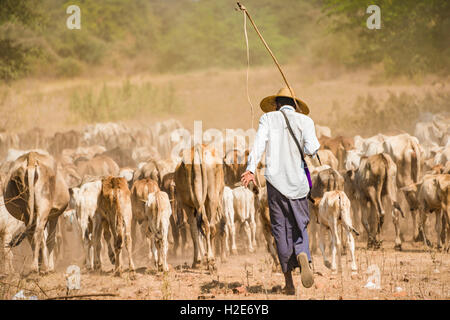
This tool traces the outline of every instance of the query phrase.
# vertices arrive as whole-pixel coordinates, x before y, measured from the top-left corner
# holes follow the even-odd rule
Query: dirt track
[[[168,275],[145,268],[146,263],[145,259],[138,259],[135,279],[130,279],[130,274],[126,272],[120,277],[112,276],[112,265],[105,266],[103,274],[82,270],[81,281],[81,290],[69,292],[73,294],[110,293],[117,295],[113,297],[101,297],[101,299],[281,299],[450,299],[450,261],[449,254],[433,251],[425,252],[422,244],[405,243],[403,252],[393,251],[393,242],[385,242],[381,251],[366,251],[364,243],[358,242],[356,256],[359,276],[351,278],[349,270],[349,255],[343,257],[343,275],[334,275],[324,266],[319,251],[313,255],[315,270],[315,285],[309,289],[303,288],[300,283],[298,271],[295,272],[296,296],[287,296],[278,292],[284,282],[281,272],[272,272],[269,256],[262,247],[255,254],[242,254],[230,257],[227,262],[218,264],[218,272],[213,274],[205,269],[193,270],[188,265],[191,261],[191,255],[169,259],[171,268]],[[0,294],[2,299],[9,299],[20,290],[14,286],[24,289],[25,296],[35,295],[40,299],[66,295],[64,271],[70,262],[59,262],[56,273],[43,276],[30,275],[21,278],[18,274],[1,279]],[[371,290],[364,287],[369,276],[365,272],[371,264],[376,264],[381,272],[381,290]],[[396,287],[400,287],[404,290],[396,293]],[[82,259],[78,259],[78,265],[82,266]],[[21,248],[23,253],[28,248]],[[20,263],[17,257],[16,264]]]

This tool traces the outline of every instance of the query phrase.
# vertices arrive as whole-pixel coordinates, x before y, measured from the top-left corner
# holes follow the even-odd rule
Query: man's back
[[[253,172],[265,149],[266,153],[266,166],[265,175],[268,182],[284,195],[288,198],[293,199],[303,198],[307,196],[309,188],[300,153],[295,143],[288,130],[284,117],[280,111],[273,111],[265,114],[260,118],[259,127],[255,140],[255,144],[249,158],[249,165],[247,169]],[[302,114],[295,112],[293,107],[289,106],[284,106],[280,108],[286,115],[297,139],[306,154],[312,155],[316,153],[320,145],[315,134],[314,123],[312,119]]]

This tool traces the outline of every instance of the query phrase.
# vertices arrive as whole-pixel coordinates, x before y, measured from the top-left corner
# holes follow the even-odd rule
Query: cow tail
[[[34,184],[36,169],[33,159],[32,160],[28,162],[27,170],[29,195],[27,206],[29,217],[27,228],[33,225],[34,220],[35,198],[35,191]]]
[[[359,232],[352,226],[351,222],[347,220],[347,218],[343,216],[342,211],[342,200],[340,192],[339,194],[339,209],[341,217],[341,220],[343,224],[345,224],[346,227],[357,236],[359,236]]]
[[[122,246],[123,240],[123,214],[121,210],[120,200],[119,198],[118,189],[112,191],[115,193],[113,195],[114,199],[113,199],[116,211],[116,232],[117,236],[115,244],[116,248],[120,248]]]
[[[414,154],[413,152],[412,157],[413,173],[415,172],[415,175],[413,176],[413,180],[416,184],[418,182],[421,176],[421,153],[419,148],[416,142],[414,140],[412,143],[413,150],[414,148]]]
[[[197,204],[196,202],[195,204],[197,212],[197,226],[201,234],[206,237],[206,235],[202,227],[203,221],[203,215],[205,212],[204,203],[206,199],[207,189],[207,171],[206,165],[203,160],[204,160],[202,156],[203,150],[201,145],[196,146],[194,151],[197,155],[199,159],[200,172],[197,170],[195,170],[195,160],[194,162],[192,168],[194,172],[194,181],[197,179],[196,174],[199,174],[201,176],[201,180],[202,188],[201,187],[202,195],[196,195]],[[193,158],[195,159],[195,154]]]
[[[163,196],[162,192],[158,191],[155,193],[155,197],[157,208],[157,214],[156,229],[156,233],[155,235],[158,240],[162,240],[162,219],[163,211],[162,213],[163,203]]]
[[[28,215],[29,213],[28,222],[24,231],[14,236],[11,240],[8,245],[10,247],[14,247],[19,245],[28,234],[32,232],[33,228],[35,228],[34,220],[35,198],[35,193],[34,182],[36,175],[36,161],[31,153],[28,158],[27,171],[27,182],[29,194],[27,205]]]

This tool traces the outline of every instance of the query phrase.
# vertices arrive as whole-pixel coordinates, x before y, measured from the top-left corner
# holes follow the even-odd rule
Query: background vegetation
[[[0,79],[9,81],[31,75],[58,77],[72,77],[89,73],[99,68],[126,75],[147,71],[156,72],[181,72],[198,69],[213,68],[239,68],[245,65],[245,54],[242,13],[233,11],[235,0],[72,0],[0,0]],[[367,15],[364,10],[374,1],[358,0],[247,0],[243,3],[248,7],[265,37],[282,63],[288,63],[304,60],[316,64],[329,64],[351,68],[369,67],[374,64],[381,64],[386,76],[409,75],[433,73],[447,75],[450,69],[450,2],[443,0],[411,0],[403,1],[381,0],[375,1],[381,8],[382,30],[370,30],[366,28]],[[249,25],[252,66],[272,63]],[[81,30],[67,30],[66,25],[66,9],[71,3],[81,7]]]

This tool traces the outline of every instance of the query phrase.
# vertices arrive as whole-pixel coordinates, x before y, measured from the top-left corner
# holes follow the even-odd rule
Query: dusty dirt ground
[[[270,256],[262,246],[254,253],[245,253],[242,247],[238,256],[230,256],[226,262],[218,262],[217,272],[211,272],[204,267],[195,270],[190,268],[191,260],[191,249],[186,250],[183,256],[169,258],[170,270],[167,274],[158,271],[144,258],[134,260],[137,270],[133,279],[127,271],[120,277],[114,276],[109,261],[103,267],[103,272],[89,272],[82,268],[81,281],[81,289],[70,291],[69,295],[79,294],[110,293],[116,295],[111,297],[92,297],[79,299],[257,299],[380,299],[450,299],[450,254],[431,250],[426,251],[422,243],[404,242],[402,253],[393,250],[394,244],[391,240],[384,242],[381,250],[376,251],[366,250],[365,242],[357,241],[356,259],[358,270],[358,276],[351,276],[350,271],[349,254],[342,257],[343,274],[333,274],[324,265],[319,251],[313,254],[313,260],[315,272],[315,285],[307,290],[301,286],[298,268],[293,275],[297,291],[295,296],[286,296],[279,292],[284,283],[282,272],[273,270]],[[64,273],[68,265],[73,264],[83,267],[83,254],[80,248],[73,248],[67,253],[78,259],[59,260],[56,265],[56,272],[46,275],[26,275],[31,253],[28,243],[24,243],[14,249],[16,274],[0,278],[0,299],[11,299],[19,290],[23,290],[26,296],[36,296],[40,299],[66,295],[66,282]],[[381,274],[381,290],[364,288],[370,275],[366,273],[369,265],[377,265]],[[105,255],[102,261],[108,261]],[[124,257],[125,267],[127,262]]]

